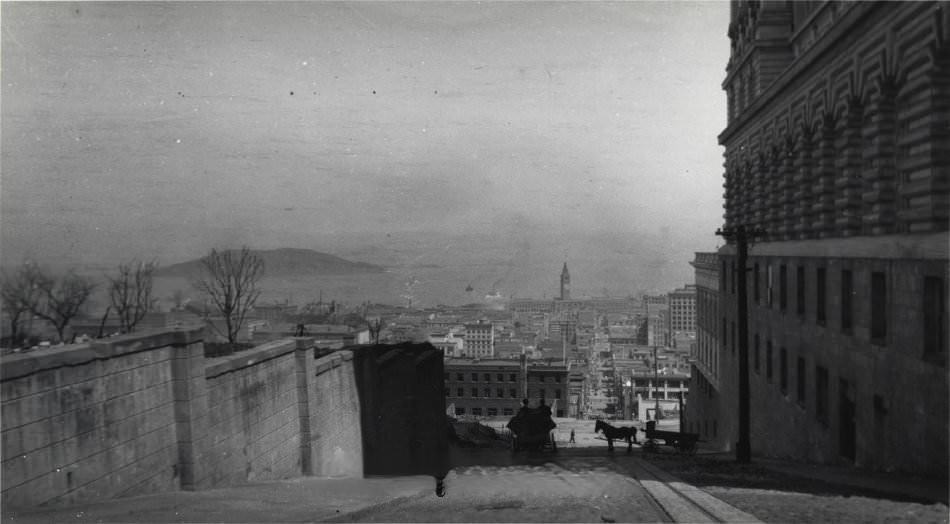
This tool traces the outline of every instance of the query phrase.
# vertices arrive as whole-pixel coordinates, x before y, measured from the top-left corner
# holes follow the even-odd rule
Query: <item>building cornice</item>
[[[854,34],[853,28],[879,7],[878,2],[858,2],[843,15],[843,20],[835,25],[830,31],[800,57],[794,60],[791,66],[785,69],[748,108],[738,115],[718,137],[719,145],[725,145],[740,132],[746,128],[747,124],[760,118],[763,111],[774,109],[777,99],[782,96],[787,96],[790,88],[793,84],[807,81],[812,77],[803,73],[808,69],[814,67],[818,61],[842,39],[849,37],[856,38],[860,35]]]
[[[950,238],[945,231],[927,234],[850,237],[760,243],[750,244],[749,256],[761,256],[812,258],[855,258],[947,261],[950,256]],[[734,256],[736,252],[735,244],[724,245],[718,252],[721,255]]]

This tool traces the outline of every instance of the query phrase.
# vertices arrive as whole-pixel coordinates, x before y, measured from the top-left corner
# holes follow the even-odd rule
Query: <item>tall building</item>
[[[719,302],[719,266],[717,253],[696,253],[691,265],[695,268],[696,336],[696,344],[692,356],[688,401],[685,407],[684,423],[685,431],[699,433],[701,438],[717,448],[728,448],[735,439],[735,435],[730,435],[724,442],[722,433],[718,431],[719,422],[720,386]],[[722,408],[728,410],[735,410],[736,406],[732,405]]]
[[[490,358],[494,356],[494,327],[492,323],[488,322],[477,322],[479,323],[465,325],[464,342],[462,352],[465,356],[476,358]]]
[[[948,472],[948,386],[947,366],[948,234],[950,152],[950,6],[939,2],[805,2],[732,0],[730,28],[731,54],[723,86],[728,98],[728,125],[718,138],[725,149],[725,230],[741,226],[761,230],[750,250],[747,269],[737,268],[734,239],[719,250],[720,429],[727,443],[737,439],[737,276],[748,278],[751,409],[751,446],[753,454],[945,476]]]
[[[565,261],[560,278],[560,300],[570,300],[570,283],[571,285],[570,276],[567,266]]]
[[[681,332],[692,333],[696,331],[696,285],[692,284],[688,284],[682,288],[677,289],[669,293],[669,306],[670,328],[673,333]]]

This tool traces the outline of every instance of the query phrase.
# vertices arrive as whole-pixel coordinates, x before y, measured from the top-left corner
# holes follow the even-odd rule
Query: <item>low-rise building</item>
[[[547,365],[519,360],[487,359],[449,359],[444,362],[446,405],[454,404],[456,416],[513,416],[521,405],[522,398],[528,398],[533,407],[542,399],[550,406],[554,415],[560,417],[566,416],[568,409],[568,390],[567,367],[563,365]]]

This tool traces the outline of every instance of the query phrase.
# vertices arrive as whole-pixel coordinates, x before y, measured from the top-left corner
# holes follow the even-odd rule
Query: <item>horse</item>
[[[608,443],[608,451],[613,451],[613,439],[625,439],[628,444],[627,453],[631,452],[633,443],[638,443],[636,437],[637,428],[633,427],[615,427],[610,425],[603,421],[598,419],[595,424],[595,434],[602,431]]]

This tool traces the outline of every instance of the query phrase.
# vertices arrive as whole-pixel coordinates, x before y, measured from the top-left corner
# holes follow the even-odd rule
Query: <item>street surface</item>
[[[442,499],[424,493],[338,517],[337,521],[364,522],[637,522],[708,521],[712,519],[684,498],[658,482],[643,466],[637,452],[629,454],[619,450],[611,454],[604,448],[561,448],[558,452],[538,451],[513,453],[503,449],[479,449],[459,450],[453,457],[454,471],[446,478],[447,494]]]

